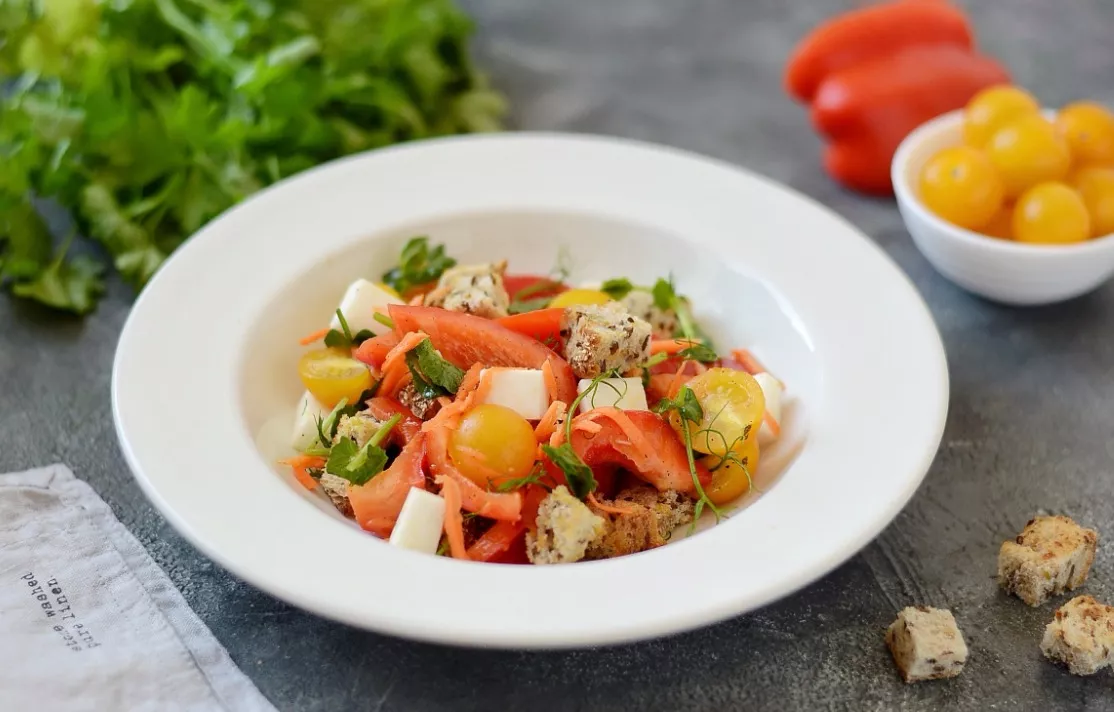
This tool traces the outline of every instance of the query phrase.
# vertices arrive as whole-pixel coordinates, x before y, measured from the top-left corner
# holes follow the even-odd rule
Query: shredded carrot
[[[780,437],[780,425],[776,419],[772,415],[768,410],[764,410],[763,420],[769,428],[774,437]]]
[[[458,396],[456,400],[443,406],[434,417],[422,425],[423,432],[429,432],[441,428],[452,430],[459,424],[460,417],[471,407],[474,393],[468,393],[462,398]]]
[[[289,465],[292,468],[293,474],[299,483],[307,489],[312,490],[317,488],[318,482],[309,474],[308,469],[312,468],[317,469],[325,466],[325,458],[316,456],[302,455],[296,456],[279,461],[279,464]]]
[[[560,397],[558,384],[549,359],[547,358],[541,369],[546,388],[551,401],[557,401]]]
[[[305,336],[300,339],[298,343],[303,346],[314,343],[324,338],[330,330],[330,327],[325,327]]]
[[[602,426],[591,420],[575,420],[571,430],[578,431],[582,431],[594,435],[602,430]]]
[[[664,339],[662,340],[652,340],[650,346],[650,351],[651,355],[660,353],[675,354],[703,342],[697,339]]]
[[[698,375],[702,374],[707,371],[707,367],[702,363],[697,361],[693,361],[692,363],[697,373],[695,374]]]
[[[668,391],[669,398],[673,398],[676,396],[684,382],[684,372],[688,361],[683,361],[675,374]]]
[[[594,493],[589,493],[587,497],[588,503],[594,508],[607,513],[620,515],[625,514],[633,514],[636,510],[632,507],[625,507],[614,504],[605,504],[601,502],[595,497]]]
[[[471,392],[477,388],[484,368],[482,364],[474,363],[465,374],[461,382],[457,393],[458,397]]]
[[[565,414],[567,407],[563,401],[559,400],[553,400],[535,429],[535,435],[537,442],[542,443],[549,439],[556,428],[558,420]]]
[[[564,441],[564,428],[556,428],[550,438],[549,443],[550,447],[559,447]]]
[[[424,302],[424,294],[418,294],[412,297],[408,303],[408,306],[423,306]]]
[[[389,397],[395,397],[412,377],[405,365],[395,363],[393,368],[389,370],[385,370],[379,388],[379,394]]]
[[[744,370],[752,375],[756,375],[763,372],[770,373],[757,358],[747,349],[734,349],[732,352],[733,359],[743,366]],[[774,377],[784,390],[785,383]]]
[[[416,331],[405,334],[396,346],[389,351],[384,359],[382,366],[382,370],[385,374],[398,364],[403,363],[406,354],[424,340],[429,338],[428,335],[420,331]]]
[[[466,560],[470,560],[464,543],[463,524],[463,518],[461,513],[462,499],[460,487],[457,481],[449,477],[443,476],[437,476],[434,481],[441,486],[441,495],[445,501],[444,530],[449,542],[453,558]]]

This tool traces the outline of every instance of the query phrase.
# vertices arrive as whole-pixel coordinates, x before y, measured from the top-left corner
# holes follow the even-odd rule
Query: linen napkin
[[[90,487],[76,478],[65,466],[54,466],[0,476],[0,710],[42,710],[52,712],[156,711],[274,711],[273,707],[238,668],[157,565]]]

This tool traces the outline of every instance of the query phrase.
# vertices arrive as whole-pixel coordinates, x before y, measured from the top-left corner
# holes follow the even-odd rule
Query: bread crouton
[[[441,307],[447,310],[467,313],[487,318],[500,318],[508,315],[510,299],[505,286],[503,277],[506,267],[506,260],[499,263],[458,266],[446,270],[440,278],[437,286],[425,296],[423,303],[427,306]]]
[[[1085,582],[1095,556],[1097,537],[1096,531],[1083,528],[1065,516],[1042,516],[1031,520],[1016,539],[1002,543],[998,563],[998,577],[1000,585],[1009,593],[1014,594],[1030,606],[1039,606],[1051,597],[1077,588]]]
[[[695,503],[687,497],[671,490],[659,492],[651,486],[636,485],[621,491],[612,501],[602,500],[603,510],[590,504],[590,508],[606,521],[603,532],[588,548],[585,558],[596,559],[613,558],[662,546],[669,540],[676,527],[692,521]],[[622,514],[607,510],[625,510]]]
[[[1040,647],[1043,654],[1049,659],[1066,665],[1073,675],[1092,675],[1104,667],[1114,666],[1114,607],[1101,604],[1092,597],[1084,595],[1073,598],[1056,611],[1054,619],[1046,628]]]
[[[564,354],[577,378],[594,378],[603,373],[613,370],[623,374],[648,360],[652,331],[649,323],[632,315],[620,303],[612,302],[604,305],[571,306],[564,310],[561,327],[561,335],[566,343]]]
[[[341,416],[338,422],[333,442],[334,444],[345,438],[350,438],[356,443],[357,447],[363,447],[382,426],[384,422],[365,412],[358,412],[354,414]]]
[[[954,677],[962,673],[968,654],[967,646],[951,611],[922,606],[904,608],[887,630],[885,639],[900,673],[906,683]]]
[[[630,292],[620,300],[621,304],[634,316],[642,319],[650,324],[654,338],[665,339],[673,338],[678,328],[678,321],[676,312],[672,309],[662,309],[657,305],[651,292],[637,289]]]
[[[330,473],[324,471],[319,481],[321,488],[340,512],[347,517],[354,517],[354,510],[348,498],[348,490],[350,483],[345,479]]]
[[[604,520],[595,514],[582,502],[572,495],[564,485],[559,485],[540,504],[536,521],[537,533],[527,532],[526,539],[528,559],[535,564],[547,564],[570,563],[582,559],[589,544],[598,537],[604,526]]]
[[[411,382],[399,391],[397,395],[398,401],[405,406],[418,418],[423,421],[431,419],[442,407],[436,398],[428,398],[418,393],[416,386]]]

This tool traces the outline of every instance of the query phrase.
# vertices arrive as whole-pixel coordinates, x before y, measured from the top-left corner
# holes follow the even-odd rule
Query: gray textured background
[[[95,316],[82,323],[0,298],[0,472],[63,461],[95,488],[160,563],[238,663],[281,710],[422,710],[953,709],[1114,710],[1114,675],[1077,679],[1042,661],[1036,645],[1052,607],[1032,610],[1000,594],[992,578],[997,547],[1039,509],[1067,513],[1099,529],[1104,543],[1114,539],[1111,487],[1114,458],[1114,285],[1060,306],[1023,310],[995,306],[966,295],[939,277],[915,250],[892,203],[844,193],[818,170],[818,145],[801,110],[782,95],[779,69],[794,40],[822,17],[859,3],[836,0],[565,0],[468,0],[479,22],[479,52],[497,84],[511,96],[517,126],[623,135],[670,144],[731,160],[781,180],[835,208],[882,245],[919,286],[943,332],[952,373],[951,413],[940,454],[916,498],[878,540],[823,581],[758,613],[670,639],[609,650],[553,653],[480,652],[406,643],[333,624],[291,608],[248,587],[203,558],[173,532],[142,496],[117,451],[109,404],[110,364],[132,296],[117,282]],[[1010,65],[1016,79],[1052,106],[1086,96],[1114,104],[1114,3],[1107,0],[969,2],[985,49]],[[881,636],[898,607],[916,602],[953,608],[968,638],[972,656],[966,673],[954,681],[905,686],[898,681]],[[1102,547],[1087,590],[1101,598],[1114,599],[1114,556],[1108,543]],[[853,470],[852,462],[831,463],[834,478]],[[539,592],[538,615],[545,615],[545,597]]]

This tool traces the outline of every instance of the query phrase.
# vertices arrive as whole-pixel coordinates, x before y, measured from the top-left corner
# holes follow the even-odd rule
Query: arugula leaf
[[[566,442],[556,448],[549,445],[542,445],[541,449],[548,458],[564,472],[571,493],[579,499],[583,499],[597,488],[598,484],[590,467],[576,454],[570,443]]]
[[[400,294],[404,294],[411,289],[437,280],[448,269],[456,265],[456,261],[445,254],[444,244],[430,247],[428,236],[412,237],[405,245],[401,253],[399,265],[384,273],[382,280]]]
[[[387,454],[379,445],[401,419],[401,415],[397,414],[390,419],[361,447],[357,447],[356,442],[349,438],[341,438],[330,450],[325,468],[327,472],[346,479],[353,485],[364,485],[384,469],[388,459]]]
[[[628,295],[635,288],[628,278],[618,278],[604,281],[599,290],[608,294],[612,299],[619,300]]]
[[[433,398],[455,395],[464,376],[464,371],[442,358],[433,348],[429,339],[425,339],[412,349],[406,353],[405,360],[417,391],[424,398]]]

